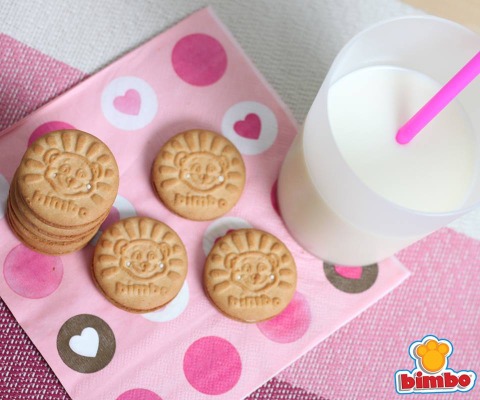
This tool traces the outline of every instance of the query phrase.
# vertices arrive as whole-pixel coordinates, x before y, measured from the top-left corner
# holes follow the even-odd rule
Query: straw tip
[[[412,139],[412,138],[408,131],[404,130],[405,129],[400,128],[397,133],[395,138],[397,143],[403,145],[408,144]]]

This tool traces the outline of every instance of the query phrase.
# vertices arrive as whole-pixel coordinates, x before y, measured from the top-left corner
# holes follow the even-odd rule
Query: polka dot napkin
[[[244,397],[402,282],[409,272],[395,259],[364,267],[349,268],[324,263],[305,252],[289,235],[277,211],[275,189],[279,168],[296,132],[296,124],[285,106],[255,69],[230,35],[208,8],[200,11],[153,39],[3,132],[0,138],[0,269],[0,295],[47,361],[73,399],[157,400],[162,399],[234,399]],[[143,214],[164,221],[178,232],[189,252],[189,275],[179,295],[163,309],[146,315],[129,314],[112,306],[96,289],[89,274],[92,255],[98,234],[82,252],[58,257],[37,254],[21,245],[9,229],[3,213],[10,183],[24,151],[31,141],[51,130],[72,127],[91,132],[106,142],[117,158],[121,175],[119,194],[108,218],[102,228],[121,218]],[[299,278],[297,292],[284,312],[272,320],[256,324],[244,324],[227,319],[213,308],[203,293],[201,281],[204,259],[217,238],[230,230],[252,226],[273,232],[290,248],[297,262]],[[170,213],[156,198],[150,185],[150,169],[157,151],[173,134],[195,126],[220,132],[231,140],[243,155],[247,170],[247,183],[241,200],[227,216],[210,222],[188,221]]]

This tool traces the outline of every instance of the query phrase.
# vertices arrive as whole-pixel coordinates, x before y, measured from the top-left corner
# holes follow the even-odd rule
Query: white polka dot
[[[132,203],[124,197],[120,195],[117,195],[116,199],[113,205],[119,212],[120,216],[120,219],[123,219],[136,216],[137,214],[135,209]]]
[[[274,113],[267,107],[260,103],[252,101],[244,101],[236,104],[229,108],[225,114],[222,121],[222,132],[228,139],[232,141],[241,153],[247,155],[253,155],[262,153],[271,147],[275,141],[278,133],[278,124]]]
[[[157,113],[158,107],[158,102],[156,93],[148,83],[138,77],[128,76],[113,79],[103,91],[101,98],[101,105],[103,113],[107,120],[114,126],[120,129],[128,131],[137,130],[143,128],[151,122]]]
[[[6,208],[9,190],[9,184],[8,182],[3,175],[0,174],[0,219],[4,218]]]
[[[150,321],[155,322],[167,322],[172,320],[176,318],[182,314],[186,308],[189,302],[189,292],[188,283],[185,281],[184,285],[178,294],[171,302],[161,309],[150,313],[142,314],[143,317]]]
[[[245,220],[235,217],[225,217],[218,219],[209,225],[204,234],[202,244],[205,255],[208,255],[213,246],[215,242],[219,237],[223,236],[230,230],[252,228],[252,225]]]
[[[475,210],[454,221],[447,226],[457,232],[458,232],[477,240],[480,240],[480,207]]]

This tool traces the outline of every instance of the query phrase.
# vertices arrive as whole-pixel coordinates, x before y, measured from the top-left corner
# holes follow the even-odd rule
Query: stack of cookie
[[[8,202],[8,220],[13,231],[25,245],[39,252],[49,254],[66,254],[83,248],[95,234],[108,215],[117,194],[119,182],[118,166],[113,155],[107,146],[97,138],[85,132],[74,130],[64,130],[52,132],[38,139],[27,150],[17,170],[11,185]]]

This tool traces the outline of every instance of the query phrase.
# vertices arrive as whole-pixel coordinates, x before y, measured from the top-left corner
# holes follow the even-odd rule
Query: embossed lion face
[[[209,191],[223,184],[229,165],[227,158],[224,156],[220,156],[207,152],[195,152],[188,154],[184,152],[179,152],[175,159],[175,163],[179,170],[179,178],[190,187],[195,190],[202,191]]]
[[[45,154],[44,160],[46,165],[45,178],[56,192],[61,195],[70,196],[75,196],[89,193],[94,187],[101,174],[101,168],[99,164],[95,162],[91,162],[83,156],[67,152],[61,152],[53,148]]]
[[[171,252],[170,246],[165,243],[159,243],[146,239],[138,239],[128,242],[125,240],[120,240],[115,246],[115,252],[120,255],[120,267],[131,276],[135,278],[146,279],[150,279],[166,273],[168,265],[168,258]]]
[[[231,282],[241,287],[252,292],[257,292],[268,288],[274,285],[278,280],[278,272],[279,260],[277,255],[273,253],[263,254],[265,253],[254,251],[251,251],[239,254],[228,254],[225,261],[227,267],[230,271],[230,276]]]

